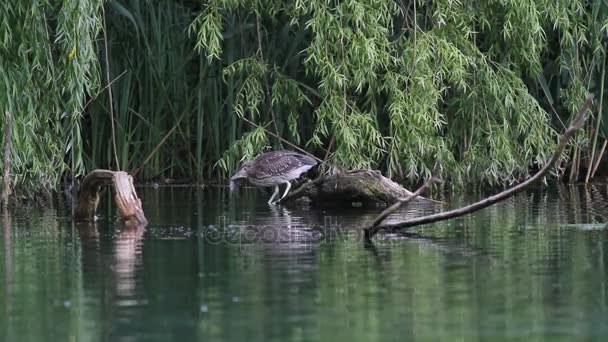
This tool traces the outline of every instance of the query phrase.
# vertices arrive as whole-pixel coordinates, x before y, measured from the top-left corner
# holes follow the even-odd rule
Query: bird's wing
[[[291,151],[272,151],[258,156],[255,160],[255,167],[250,172],[250,176],[260,179],[282,175],[304,165],[316,165],[316,160],[307,156]]]
[[[250,175],[256,178],[260,179],[269,177],[275,175],[280,174],[285,171],[290,163],[291,158],[285,158],[286,155],[280,151],[272,151],[258,156],[255,160],[255,167],[250,171]]]
[[[308,155],[292,151],[277,151],[275,152],[283,154],[283,157],[287,159],[288,158],[292,158],[297,160],[303,165],[315,165],[318,163],[316,159]]]

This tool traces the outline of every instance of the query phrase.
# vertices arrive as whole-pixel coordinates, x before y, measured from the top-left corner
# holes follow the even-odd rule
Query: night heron
[[[268,202],[269,204],[273,204],[273,200],[279,192],[279,184],[286,184],[286,188],[284,194],[279,200],[285,197],[291,188],[291,181],[296,179],[316,165],[317,161],[313,158],[309,156],[294,152],[281,150],[268,152],[260,155],[253,160],[244,162],[237,171],[230,179],[230,189],[235,190],[242,181],[246,180],[258,187],[269,187],[274,186],[274,192]]]

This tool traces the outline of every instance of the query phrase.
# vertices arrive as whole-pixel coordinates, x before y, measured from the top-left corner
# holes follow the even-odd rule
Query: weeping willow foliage
[[[555,30],[549,33],[551,43],[541,59],[543,71],[535,76],[535,82],[530,82],[530,88],[533,94],[543,102],[550,112],[557,108],[572,113],[589,91],[596,94],[598,107],[586,131],[578,135],[577,144],[572,147],[572,166],[570,170],[570,180],[583,179],[579,174],[579,169],[587,169],[586,182],[589,178],[589,171],[594,164],[599,166],[603,156],[599,144],[600,136],[605,146],[608,133],[608,127],[604,124],[608,118],[605,84],[606,78],[606,57],[608,29],[608,4],[604,1],[590,1],[586,2],[563,2],[550,13],[555,19]],[[564,123],[559,121],[556,126],[562,128]]]
[[[481,182],[497,185],[517,181],[542,164],[555,143],[555,136],[590,91],[596,94],[599,107],[586,130],[577,137],[559,174],[569,168],[572,179],[601,157],[600,149],[608,134],[606,126],[605,75],[608,22],[608,4],[603,0],[493,0],[487,1],[441,0],[426,1],[332,0],[216,0],[182,1],[141,0],[107,1],[64,0],[56,2],[35,0],[7,2],[0,4],[0,115],[6,110],[13,112],[13,185],[31,189],[47,189],[54,186],[62,173],[82,174],[85,169],[118,167],[145,179],[164,177],[205,180],[224,177],[241,160],[270,148],[289,147],[272,133],[346,168],[371,167],[385,170],[390,176],[416,181],[428,175],[436,158],[441,158],[445,175],[457,184]],[[99,34],[104,13],[107,41]],[[113,91],[111,112],[107,88]],[[116,134],[111,135],[112,117]],[[117,157],[111,145],[116,141]],[[113,84],[107,85],[106,72]]]
[[[496,1],[389,1],[367,0],[341,1],[282,1],[204,0],[201,11],[190,27],[196,35],[196,46],[211,66],[221,63],[227,53],[240,58],[223,70],[226,78],[240,77],[235,84],[235,115],[247,117],[284,135],[318,148],[332,147],[330,160],[345,167],[380,167],[397,176],[414,180],[429,174],[435,158],[441,159],[448,175],[456,182],[479,181],[494,184],[517,181],[544,162],[555,141],[555,127],[548,108],[553,107],[565,114],[562,121],[581,104],[587,91],[598,91],[597,73],[605,64],[607,6],[603,1],[551,0]],[[266,148],[264,132],[257,129],[237,142],[218,164],[227,170],[243,152]],[[235,19],[239,24],[244,48],[236,52],[222,40]],[[300,134],[302,124],[312,124],[314,130],[310,135]]]
[[[11,182],[13,187],[33,193],[53,188],[65,170],[69,169],[80,175],[84,170],[81,120],[86,97],[98,88],[97,49],[94,42],[100,28],[100,13],[102,1],[78,0],[67,0],[55,2],[35,0],[31,1],[3,1],[0,5],[0,109],[4,134],[4,111],[12,112],[12,149]]]

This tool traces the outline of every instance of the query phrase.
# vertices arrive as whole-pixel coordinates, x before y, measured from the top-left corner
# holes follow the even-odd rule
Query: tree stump
[[[137,195],[133,185],[133,178],[125,172],[121,171],[114,171],[97,169],[91,172],[84,178],[78,196],[78,203],[74,219],[78,221],[93,221],[100,198],[99,193],[102,185],[108,184],[112,183],[116,194],[114,198],[123,223],[127,226],[144,226],[148,223],[141,206],[141,201]]]

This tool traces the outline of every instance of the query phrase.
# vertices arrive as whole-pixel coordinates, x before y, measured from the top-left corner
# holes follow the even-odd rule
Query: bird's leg
[[[268,204],[273,204],[273,200],[278,193],[279,193],[279,189],[278,185],[275,185],[275,189],[271,197],[268,202]]]
[[[280,198],[282,199],[286,196],[289,191],[291,187],[291,183],[290,182],[286,182],[287,185],[284,193],[282,197]]]

